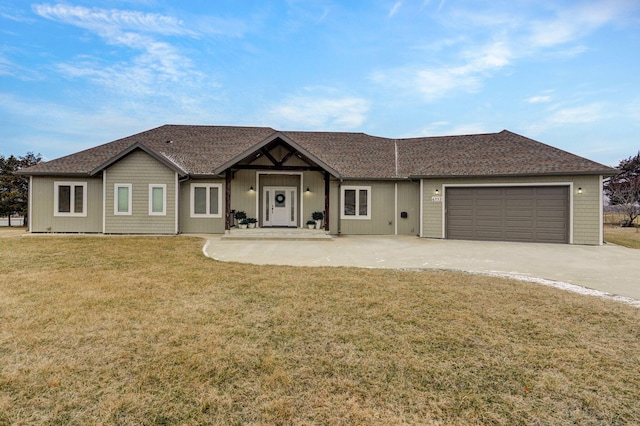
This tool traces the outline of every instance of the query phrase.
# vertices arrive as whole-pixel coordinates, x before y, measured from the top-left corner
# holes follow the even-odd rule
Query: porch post
[[[230,231],[231,225],[231,179],[232,173],[230,168],[226,170],[225,179],[225,231]]]
[[[330,206],[330,173],[325,171],[324,175],[325,191],[325,208],[324,206],[325,214],[324,227],[327,232],[329,231]]]

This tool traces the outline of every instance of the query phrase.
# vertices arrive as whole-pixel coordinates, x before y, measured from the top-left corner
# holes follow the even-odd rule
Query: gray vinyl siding
[[[256,210],[256,198],[258,195],[258,191],[256,188],[256,172],[252,170],[240,170],[235,172],[235,176],[231,182],[231,209],[238,211],[246,211],[247,217],[258,218],[258,214]],[[255,190],[252,192],[248,190],[253,186]]]
[[[147,154],[141,151],[135,151],[114,164],[106,170],[105,223],[105,233],[112,234],[176,234],[176,228],[176,173]],[[114,184],[132,184],[132,215],[114,215]],[[158,216],[149,214],[149,184],[166,184],[166,215]]]
[[[419,202],[419,182],[398,182],[397,187],[398,194],[397,198],[398,206],[398,211],[396,219],[398,224],[397,229],[398,235],[409,235],[416,236],[419,232],[419,217],[420,213]],[[402,218],[401,215],[402,211],[407,213],[407,218]]]
[[[303,188],[301,188],[304,201],[304,210],[302,216],[301,226],[305,226],[306,222],[307,221],[312,219],[312,213],[316,211],[324,212],[325,208],[325,191],[324,174],[319,172],[305,172],[303,178]],[[308,187],[310,192],[305,192]]]
[[[185,181],[180,184],[180,205],[179,210],[180,220],[180,224],[179,228],[181,233],[195,234],[199,233],[208,234],[221,234],[225,232],[225,190],[224,186],[225,182],[223,179],[198,179]],[[219,207],[222,213],[221,218],[203,217],[191,217],[191,185],[195,183],[202,184],[222,184],[222,190],[220,194]]]
[[[317,172],[304,172],[302,177],[298,174],[260,173],[259,189],[256,184],[258,171],[252,170],[240,170],[235,172],[231,184],[231,210],[246,212],[247,216],[259,219],[258,226],[263,226],[264,205],[263,190],[265,186],[278,186],[293,187],[297,188],[296,207],[298,218],[298,227],[304,227],[307,220],[311,219],[311,213],[315,211],[324,211],[324,174]],[[189,233],[225,233],[224,205],[225,179],[195,179],[182,182],[180,186],[180,232]],[[200,183],[217,183],[222,185],[222,195],[221,204],[223,213],[222,218],[190,218],[190,185],[195,182]],[[309,194],[305,191],[308,186],[310,190]],[[301,198],[302,196],[302,211],[300,211]],[[256,209],[257,196],[259,204]],[[249,191],[252,186],[255,191]],[[336,186],[333,191],[338,191]]]
[[[31,232],[38,233],[51,232],[56,233],[102,233],[102,195],[103,189],[101,177],[93,178],[45,177],[34,176],[31,180],[32,184],[30,198],[32,204],[30,209],[32,215],[29,219],[31,228]],[[55,191],[54,182],[87,182],[87,215],[79,217],[62,217],[54,215],[54,201]]]
[[[346,186],[367,186],[371,187],[369,202],[371,203],[371,215],[370,219],[360,219],[342,218],[339,212],[341,234],[348,235],[391,235],[395,234],[395,207],[394,203],[395,195],[395,186],[393,182],[353,181],[343,181],[342,188]]]
[[[573,204],[569,206],[570,234],[573,239],[573,244],[594,245],[601,244],[601,226],[602,208],[600,195],[602,190],[599,176],[542,176],[538,177],[488,178],[438,179],[423,179],[423,225],[422,236],[429,238],[443,238],[444,224],[444,191],[445,185],[479,185],[500,184],[506,186],[517,184],[532,184],[530,185],[555,183],[568,184],[573,183],[573,191],[569,193],[569,201]],[[437,188],[443,201],[432,201]],[[578,188],[582,188],[582,194],[577,194]]]

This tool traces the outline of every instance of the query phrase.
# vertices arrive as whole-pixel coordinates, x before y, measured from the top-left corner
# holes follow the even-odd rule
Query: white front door
[[[297,227],[297,187],[279,187],[265,186],[263,189],[264,211],[263,220],[263,226],[284,227]]]

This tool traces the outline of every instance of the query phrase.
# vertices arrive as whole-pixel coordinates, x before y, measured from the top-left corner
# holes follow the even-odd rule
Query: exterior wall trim
[[[423,237],[424,235],[424,179],[420,179],[419,208],[419,237]]]
[[[446,194],[446,189],[450,187],[521,187],[544,186],[565,186],[569,188],[569,245],[574,243],[574,182],[538,182],[516,183],[506,183],[492,183],[470,184],[443,184],[442,203],[442,231],[441,238],[446,239],[446,204],[445,200]],[[421,198],[423,194],[423,191],[421,191]]]
[[[397,181],[394,185],[394,235],[398,236],[398,184]],[[397,151],[397,146],[396,149]]]
[[[604,245],[604,214],[602,210],[604,203],[603,196],[604,198],[603,189],[603,182],[604,178],[601,174],[599,177],[599,203],[600,207],[599,220],[599,245]]]
[[[32,213],[33,205],[33,176],[29,176],[29,183],[28,204],[28,232],[31,233],[32,231],[32,225],[33,217]]]
[[[102,229],[103,227],[102,233],[106,235],[106,208],[107,188],[106,189],[107,182],[107,169],[103,170],[103,203],[102,216],[103,214]]]
[[[179,234],[179,200],[180,194],[179,179],[179,175],[176,171],[175,176],[175,200],[174,204],[175,214],[175,235]]]

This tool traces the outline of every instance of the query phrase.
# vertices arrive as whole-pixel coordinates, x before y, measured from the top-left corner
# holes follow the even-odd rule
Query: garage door
[[[567,186],[543,186],[541,187],[485,187],[447,188],[445,193],[446,213],[446,237],[452,239],[488,240],[557,243],[569,243],[569,194]]]

